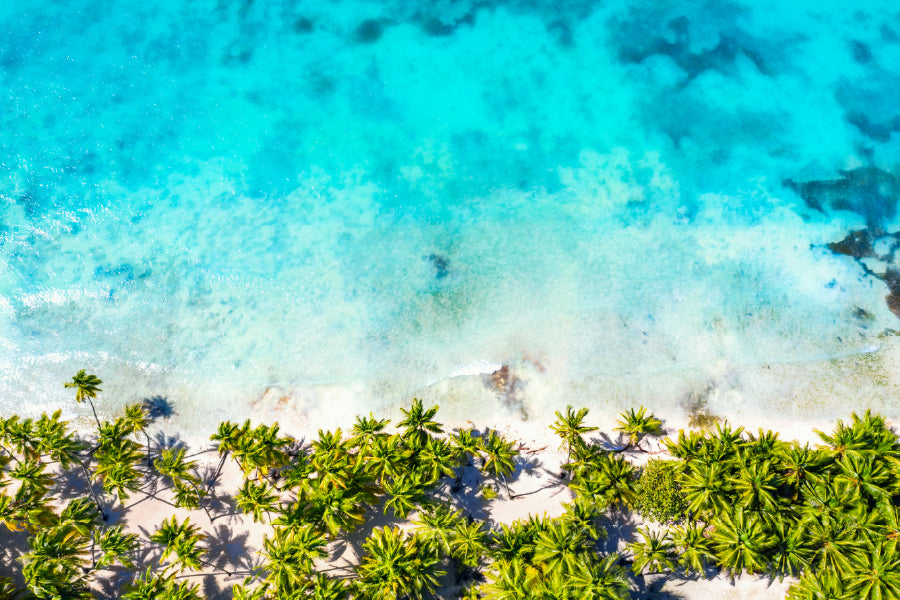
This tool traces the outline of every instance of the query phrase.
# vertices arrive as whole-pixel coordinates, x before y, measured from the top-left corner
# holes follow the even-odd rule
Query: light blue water
[[[0,2],[0,400],[4,411],[35,411],[72,403],[61,382],[83,367],[105,379],[105,410],[152,395],[169,398],[185,426],[207,429],[216,419],[269,414],[301,425],[394,406],[416,394],[440,401],[458,418],[542,417],[571,401],[611,413],[639,401],[672,415],[691,393],[707,394],[714,410],[803,415],[816,411],[792,381],[844,381],[850,371],[863,401],[890,412],[895,395],[889,330],[900,325],[883,300],[888,287],[857,264],[824,248],[856,228],[898,231],[896,168],[900,146],[900,14],[884,2],[737,3],[501,1],[370,2],[180,1],[153,2]],[[490,390],[482,376],[506,362],[520,381],[508,403]],[[793,182],[829,181],[803,199]],[[838,395],[821,400],[826,413],[849,406]],[[874,357],[858,369],[844,362],[856,355]]]

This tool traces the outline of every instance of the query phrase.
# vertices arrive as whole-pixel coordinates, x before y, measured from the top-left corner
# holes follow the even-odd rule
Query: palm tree
[[[455,464],[455,479],[453,491],[457,491],[461,487],[464,470],[463,468],[467,466],[472,466],[473,457],[483,448],[481,438],[476,437],[474,429],[470,429],[456,430],[450,437],[451,454]]]
[[[384,438],[377,438],[373,440],[366,454],[360,454],[357,461],[357,465],[364,463],[366,469],[373,478],[379,481],[384,482],[398,476],[404,471],[413,452],[404,446],[399,435],[392,435]]]
[[[465,567],[473,568],[478,566],[487,551],[487,536],[482,522],[475,521],[459,520],[454,528],[450,542],[450,555]]]
[[[238,441],[242,434],[242,429],[237,425],[228,421],[219,423],[217,432],[210,437],[211,441],[218,442],[217,451],[220,456],[220,461],[214,474],[210,480],[206,490],[208,494],[216,481],[217,481],[228,455],[237,447]],[[249,420],[245,424],[249,430]]]
[[[854,453],[848,453],[836,461],[839,472],[834,475],[834,483],[845,482],[853,489],[857,489],[863,496],[876,502],[889,498],[890,494],[885,487],[892,483],[890,475],[885,467],[883,462],[871,454],[862,455]]]
[[[618,425],[614,430],[619,431],[628,436],[628,443],[626,449],[638,444],[642,437],[646,435],[658,435],[662,434],[661,426],[662,422],[651,414],[647,414],[645,409],[642,405],[636,412],[633,408],[626,412],[620,413],[621,420],[617,421]]]
[[[817,569],[830,571],[844,576],[853,570],[853,562],[850,558],[859,550],[860,544],[856,539],[853,529],[844,521],[827,517],[819,520],[810,520],[806,525],[806,536],[814,552],[811,562]]]
[[[631,598],[629,582],[624,569],[617,564],[620,558],[617,554],[611,554],[597,560],[591,555],[578,563],[578,570],[569,576],[570,586],[575,593],[572,597],[587,600],[626,600]]]
[[[746,570],[751,574],[763,569],[766,565],[766,552],[770,546],[770,540],[757,516],[749,514],[739,507],[732,512],[726,510],[718,514],[713,526],[712,538],[715,556],[722,567],[734,574]]]
[[[677,441],[666,438],[665,443],[669,453],[676,458],[688,461],[701,458],[706,442],[706,438],[697,432],[691,431],[686,434],[683,430],[679,430]]]
[[[134,565],[130,557],[137,548],[137,534],[125,534],[122,525],[113,527],[107,528],[101,532],[95,530],[93,543],[101,552],[100,556],[94,561],[92,568],[98,569],[105,568],[117,562],[126,568],[133,569]]]
[[[350,444],[358,448],[361,452],[365,451],[375,438],[386,436],[384,430],[391,420],[386,419],[377,419],[370,413],[368,417],[356,417],[356,422],[352,427],[353,436],[350,440]]]
[[[846,425],[840,420],[838,420],[833,433],[829,435],[815,429],[814,430],[822,441],[826,444],[828,456],[833,460],[838,460],[848,453],[858,453],[865,449],[867,445],[865,433],[858,428]]]
[[[317,476],[316,481],[317,487],[325,489],[342,488],[347,488],[354,479],[353,472],[361,467],[359,460],[364,457],[364,453],[360,453],[355,461],[350,453],[351,443],[343,439],[341,429],[335,431],[327,431],[319,430],[319,437],[311,443],[313,450],[310,460],[310,464]]]
[[[594,502],[603,507],[619,504],[629,506],[633,504],[635,497],[635,471],[633,466],[626,460],[620,456],[613,456],[605,455],[592,470],[574,478],[570,486],[574,493],[590,499]]]
[[[713,558],[710,541],[706,536],[706,525],[696,522],[689,522],[670,530],[672,541],[677,551],[679,564],[689,573],[703,574],[706,563]]]
[[[520,520],[509,526],[501,523],[500,530],[493,532],[493,539],[488,551],[489,555],[497,561],[504,560],[509,561],[516,558],[522,558],[529,561],[533,555],[535,547],[534,543],[537,533],[524,526]]]
[[[605,538],[607,534],[606,530],[599,525],[599,521],[603,514],[603,511],[599,505],[584,496],[576,496],[574,500],[563,505],[565,508],[565,513],[559,518],[574,530],[584,532],[587,538],[594,541]]]
[[[36,533],[28,540],[32,550],[18,558],[24,564],[22,574],[32,593],[39,598],[59,598],[88,599],[92,597],[89,591],[84,569],[88,549],[86,538],[78,534],[69,526],[61,525]]]
[[[152,446],[149,435],[146,429],[151,422],[151,418],[146,406],[139,404],[133,404],[125,406],[125,414],[124,418],[126,426],[130,429],[132,433],[143,433],[146,443],[147,466],[152,466],[152,461],[151,454],[152,450]]]
[[[18,591],[12,578],[3,576],[0,576],[0,600],[14,600],[19,594],[19,589]]]
[[[100,427],[100,422],[95,409],[92,399],[96,397],[98,392],[102,391],[99,387],[103,382],[93,374],[87,374],[85,369],[81,369],[72,379],[72,381],[64,383],[64,387],[69,388],[76,388],[75,401],[81,403],[88,400],[94,414],[98,427]]]
[[[154,466],[158,472],[170,481],[175,491],[176,506],[187,508],[197,508],[200,504],[200,499],[203,493],[198,487],[201,482],[200,478],[192,472],[197,464],[193,461],[185,461],[185,448],[171,449],[162,450],[159,458],[154,461]]]
[[[858,553],[854,559],[854,569],[846,575],[847,592],[858,598],[900,598],[900,556],[896,553],[895,546],[878,543],[869,545],[866,552]]]
[[[384,504],[384,511],[386,515],[389,509],[395,516],[404,520],[410,513],[417,508],[417,503],[425,499],[424,490],[428,485],[428,481],[424,480],[421,473],[410,473],[385,482],[384,487],[385,492],[388,497]]]
[[[35,444],[33,449],[41,456],[46,455],[53,461],[59,462],[61,469],[68,470],[72,463],[80,464],[80,453],[87,449],[87,444],[75,437],[74,433],[70,432],[66,421],[60,421],[61,410],[57,410],[49,418],[44,412],[39,420],[35,422],[34,427]]]
[[[821,482],[820,469],[822,460],[820,455],[806,444],[802,447],[796,444],[789,444],[781,447],[776,453],[777,464],[782,472],[782,478],[785,483],[790,486],[793,492],[792,499],[796,501],[801,485],[806,481]]]
[[[415,455],[415,467],[422,472],[429,486],[437,482],[442,476],[454,476],[454,467],[457,463],[450,443],[440,438],[430,437]]]
[[[769,551],[773,570],[779,573],[780,580],[785,575],[792,577],[808,568],[813,557],[813,552],[806,537],[806,530],[795,522],[779,517],[775,521],[771,528],[771,545]]]
[[[877,505],[877,511],[881,519],[882,525],[883,541],[887,544],[894,546],[894,551],[900,550],[897,545],[900,545],[900,509],[888,503],[884,502]]]
[[[302,491],[296,502],[290,507],[282,511],[281,515],[274,521],[275,525],[287,524],[312,523],[316,525],[333,538],[337,537],[342,530],[349,532],[365,522],[365,507],[363,494],[357,490],[312,488]]]
[[[160,527],[150,536],[150,540],[164,546],[160,560],[165,560],[172,554],[176,555],[174,564],[180,569],[200,570],[202,561],[200,557],[205,550],[196,545],[204,538],[199,532],[199,527],[190,524],[189,517],[179,524],[174,516],[169,519],[164,520]]]
[[[264,482],[255,483],[250,480],[244,480],[243,484],[234,498],[236,505],[242,512],[252,514],[254,522],[259,522],[263,520],[263,512],[271,518],[271,512],[277,510],[278,504],[277,502],[278,498],[277,494]]]
[[[482,471],[496,478],[501,478],[506,488],[508,498],[513,499],[508,485],[507,476],[513,473],[515,469],[513,460],[517,455],[513,442],[506,440],[495,431],[491,429],[483,446],[483,460]]]
[[[532,570],[529,574],[529,568],[524,560],[518,556],[507,559],[499,559],[492,565],[492,569],[487,574],[490,581],[485,590],[491,600],[528,600],[540,597],[535,594],[535,581],[536,573]]]
[[[199,586],[186,583],[174,581],[174,573],[154,573],[150,566],[132,582],[127,585],[122,600],[204,600],[198,591]]]
[[[425,410],[422,401],[415,397],[409,410],[400,408],[405,418],[396,425],[405,429],[403,436],[410,444],[414,448],[421,447],[430,433],[442,433],[443,429],[441,424],[433,420],[439,408],[437,404]]]
[[[732,430],[730,423],[726,422],[723,424],[716,424],[716,431],[709,439],[707,444],[709,461],[722,461],[727,460],[733,457],[737,454],[739,449],[745,445],[745,441],[742,436],[744,429],[742,426]]]
[[[449,504],[442,502],[425,504],[417,515],[416,532],[423,541],[434,543],[439,550],[446,556],[450,556],[452,552],[451,541],[454,537],[458,524],[463,522],[460,511],[455,509]]]
[[[627,546],[634,556],[633,570],[636,576],[646,572],[651,573],[661,573],[675,568],[672,558],[675,549],[667,532],[652,532],[646,527],[638,530],[645,541],[632,543]]]
[[[589,477],[591,473],[602,468],[609,458],[610,453],[597,444],[585,444],[573,448],[572,455],[570,462],[562,465],[562,469],[571,473],[571,479],[575,480],[581,478]]]
[[[585,418],[589,411],[587,408],[581,408],[576,412],[571,405],[567,406],[565,416],[558,411],[555,412],[557,419],[550,427],[562,440],[567,452],[566,463],[570,460],[573,448],[583,444],[583,440],[582,435],[597,430],[597,427],[590,427],[583,424]]]
[[[344,600],[349,597],[350,592],[344,580],[336,578],[330,578],[322,573],[317,573],[313,581],[310,596],[311,600]]]
[[[118,419],[115,424],[104,423],[100,430],[99,445],[94,454],[97,463],[94,473],[96,479],[102,482],[104,490],[109,493],[115,492],[122,503],[129,497],[129,492],[138,491],[142,474],[137,470],[137,466],[142,460],[138,444],[126,437],[130,433],[121,429],[122,419]]]
[[[280,592],[286,592],[305,583],[312,573],[314,561],[329,556],[326,548],[327,542],[324,536],[311,525],[305,525],[294,529],[276,528],[273,537],[264,536],[262,553],[266,558],[263,568],[267,573],[266,580]]]
[[[857,597],[846,593],[842,577],[836,573],[827,571],[807,570],[799,581],[789,588],[786,600],[849,600]]]
[[[688,511],[696,515],[707,515],[726,510],[729,505],[728,497],[731,487],[726,481],[722,464],[717,462],[711,463],[703,463],[693,460],[689,465],[691,470],[682,476],[681,484],[685,499],[688,503]]]
[[[758,435],[748,434],[747,449],[752,456],[762,459],[771,459],[784,447],[789,445],[779,439],[779,434],[770,430],[765,430],[758,428]]]
[[[771,462],[767,460],[755,460],[741,466],[737,476],[729,478],[733,491],[740,506],[746,509],[755,510],[777,511],[778,499],[776,495],[778,478],[772,467]]]
[[[544,563],[542,570],[546,574],[551,576],[555,573],[561,576],[567,576],[578,570],[578,563],[582,555],[591,545],[591,541],[584,530],[570,529],[564,521],[552,520],[545,529],[538,534],[535,543],[534,561]]]
[[[470,464],[475,455],[482,449],[481,439],[475,435],[475,430],[470,428],[457,431],[451,435],[450,440],[455,459],[462,465],[466,465]]]
[[[47,465],[39,460],[23,459],[9,473],[12,478],[19,480],[22,483],[16,493],[16,498],[23,498],[27,496],[35,496],[38,498],[42,498],[46,497],[55,482],[54,476],[46,471]]]
[[[436,548],[432,544],[424,542],[416,535],[406,536],[397,528],[382,527],[374,530],[364,544],[365,555],[357,569],[359,579],[356,587],[360,598],[366,600],[399,599],[407,597],[419,600],[423,599],[423,592],[432,593],[437,585],[437,578],[444,574],[436,566],[440,559]]]

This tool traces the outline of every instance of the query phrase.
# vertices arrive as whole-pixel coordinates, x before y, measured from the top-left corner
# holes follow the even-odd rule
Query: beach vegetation
[[[682,517],[687,506],[686,500],[678,480],[678,462],[658,459],[653,458],[641,470],[634,487],[634,509],[645,519],[662,523],[679,521]]]
[[[518,443],[489,428],[447,430],[438,420],[438,408],[414,399],[394,429],[388,418],[358,417],[347,434],[340,429],[323,431],[306,443],[281,433],[278,424],[221,423],[212,436],[211,460],[201,478],[198,457],[179,445],[152,444],[148,430],[154,422],[143,405],[129,405],[117,416],[100,421],[89,434],[77,433],[58,411],[36,418],[0,417],[0,543],[18,571],[0,580],[0,598],[93,598],[101,588],[122,599],[191,599],[205,597],[194,576],[243,577],[231,595],[237,599],[404,599],[442,597],[444,584],[467,598],[628,598],[631,589],[646,589],[644,578],[736,576],[746,573],[793,579],[787,598],[797,600],[828,598],[900,598],[900,442],[883,417],[868,411],[837,423],[831,432],[818,432],[818,446],[782,441],[775,431],[750,432],[722,420],[701,431],[680,432],[664,442],[668,454],[636,466],[632,454],[583,437],[595,429],[584,424],[588,410],[566,407],[549,426],[567,452],[566,481],[554,476],[551,484],[572,493],[560,516],[533,515],[508,523],[490,523],[476,498],[500,502],[499,488],[511,499],[519,467],[529,468],[518,455]],[[258,523],[264,532],[258,560],[245,556],[239,565],[212,550],[219,518]],[[633,450],[646,435],[661,435],[661,422],[642,408],[623,413],[617,428]],[[133,527],[120,517],[148,499],[173,509],[155,528],[149,522]],[[82,370],[67,384],[82,402],[97,398],[102,381]],[[602,550],[608,528],[638,522],[622,553]],[[358,563],[344,566],[336,552],[353,545],[359,553]],[[220,473],[230,459],[229,472],[239,480],[226,489]]]
[[[637,446],[642,438],[648,435],[658,435],[662,433],[662,422],[652,414],[648,414],[645,408],[642,406],[637,409],[633,408],[620,414],[620,418],[617,422],[617,426],[613,429],[620,432],[626,436],[628,441],[628,447]]]
[[[576,412],[570,404],[566,409],[565,414],[556,411],[555,414],[558,419],[549,427],[562,439],[563,445],[567,453],[566,463],[571,459],[573,449],[578,448],[584,445],[583,435],[597,430],[597,427],[587,426],[583,423],[585,418],[589,412],[587,408],[580,408]]]

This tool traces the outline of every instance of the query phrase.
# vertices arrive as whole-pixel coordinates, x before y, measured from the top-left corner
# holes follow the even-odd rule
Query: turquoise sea
[[[388,415],[415,395],[440,403],[447,420],[503,423],[542,420],[567,404],[585,405],[602,417],[641,403],[672,420],[700,407],[727,416],[800,419],[831,417],[870,405],[890,416],[900,416],[899,302],[886,297],[900,282],[891,269],[900,229],[900,9],[889,2],[590,0],[252,0],[70,1],[0,2],[0,412],[33,414],[60,406],[70,415],[86,413],[61,385],[82,367],[105,380],[99,409],[109,415],[124,403],[152,397],[170,404],[181,427],[209,432],[220,419],[277,418],[291,426],[340,423],[369,410]]]

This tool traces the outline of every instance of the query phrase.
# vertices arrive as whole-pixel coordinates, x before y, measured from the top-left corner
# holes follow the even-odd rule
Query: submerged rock
[[[450,268],[450,259],[444,255],[438,254],[431,254],[426,257],[431,262],[435,269],[435,277],[438,279],[443,279],[448,275]]]
[[[900,271],[892,269],[888,269],[882,278],[888,286],[890,292],[885,298],[888,308],[900,319]]]
[[[381,19],[367,19],[362,21],[355,31],[355,38],[357,42],[367,44],[373,43],[379,40],[384,33],[386,24],[390,24],[386,21]]]
[[[796,192],[810,208],[823,212],[827,210],[849,210],[857,213],[864,217],[869,228],[876,229],[886,221],[893,219],[897,211],[897,202],[900,197],[900,179],[890,172],[874,167],[865,167],[842,172],[839,179],[799,182],[789,179],[783,181],[784,185]]]
[[[494,371],[489,375],[482,375],[482,381],[485,386],[496,393],[508,410],[513,411],[518,411],[523,421],[528,420],[528,415],[523,402],[519,396],[519,392],[522,386],[522,382],[512,371],[509,364],[504,364],[498,369]]]
[[[853,231],[840,241],[827,244],[827,248],[835,253],[850,256],[854,258],[862,258],[875,256],[871,236],[866,228],[861,230]]]

